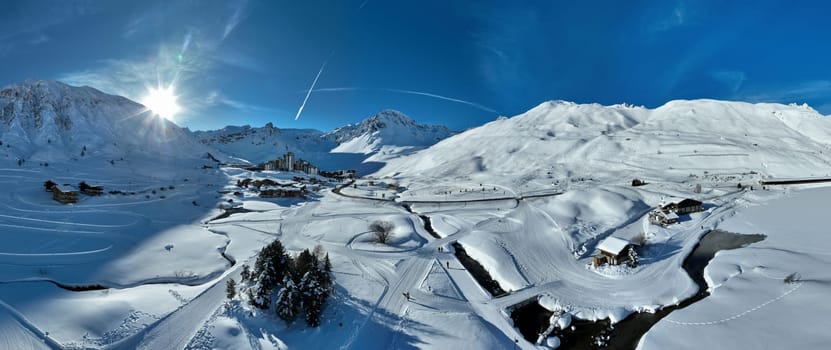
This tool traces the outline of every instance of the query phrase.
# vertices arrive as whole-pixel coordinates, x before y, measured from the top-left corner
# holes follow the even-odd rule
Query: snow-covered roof
[[[74,187],[65,185],[56,185],[55,187],[61,192],[68,192],[77,191]]]
[[[679,218],[679,216],[674,212],[670,212],[672,213],[666,214],[660,213],[662,214],[668,219],[673,219],[678,220]]]
[[[615,237],[608,237],[599,244],[597,248],[602,251],[613,254],[618,255],[629,245],[634,244],[627,240]]]
[[[298,191],[301,189],[294,186],[287,187],[277,186],[263,186],[259,189],[262,191],[272,190],[276,190],[290,192]]]

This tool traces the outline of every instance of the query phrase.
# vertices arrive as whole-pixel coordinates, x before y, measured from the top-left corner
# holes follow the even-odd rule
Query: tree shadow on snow
[[[440,336],[448,336],[449,334],[423,323],[398,315],[391,314],[382,307],[373,302],[369,302],[352,297],[344,288],[337,286],[328,302],[323,315],[321,326],[317,328],[309,328],[300,320],[290,327],[274,334],[292,348],[327,349],[359,349],[363,350],[384,349],[419,349],[429,345],[422,340]],[[275,317],[275,321],[282,321]]]

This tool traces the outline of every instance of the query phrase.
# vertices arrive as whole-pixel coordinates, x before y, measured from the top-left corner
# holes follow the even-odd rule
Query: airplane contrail
[[[323,88],[313,90],[316,92],[338,92],[351,91],[374,90],[399,93],[424,96],[467,105],[485,111],[498,114],[499,112],[489,107],[473,102],[441,95],[425,92],[410,90],[390,88],[374,88],[346,87],[334,87],[332,88]]]
[[[295,117],[295,120],[298,120],[311,94],[316,84],[326,65],[328,61],[327,59],[322,65],[314,80],[305,97]]]
[[[425,96],[444,100],[463,104],[480,109],[486,111],[494,113],[499,113],[493,109],[474,102],[449,97],[435,94],[431,93],[409,90],[397,89],[385,89],[383,90],[394,92],[417,95]]]

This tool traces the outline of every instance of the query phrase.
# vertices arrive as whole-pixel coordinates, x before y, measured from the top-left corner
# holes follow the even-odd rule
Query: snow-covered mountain
[[[271,122],[262,127],[253,127],[249,125],[239,126],[227,126],[221,129],[208,131],[193,131],[194,136],[202,143],[221,150],[227,154],[252,163],[259,163],[276,158],[288,151],[292,151],[300,157],[310,158],[322,153],[327,153],[333,148],[337,146],[333,138],[326,136],[324,132],[312,129],[283,129],[275,127]]]
[[[337,129],[327,134],[334,137],[338,145],[332,152],[371,154],[379,152],[386,146],[392,146],[416,148],[426,147],[450,136],[452,132],[446,127],[437,125],[426,125],[418,124],[412,119],[400,112],[393,110],[385,110],[357,124],[351,124]]]
[[[806,105],[758,104],[709,100],[678,100],[654,109],[624,105],[577,104],[559,101],[546,102],[518,116],[497,120],[446,139],[429,148],[409,156],[391,160],[378,174],[406,177],[444,178],[457,180],[494,181],[501,179],[561,179],[571,177],[642,178],[726,173],[757,172],[762,176],[814,176],[831,174],[831,121]]]
[[[151,113],[143,106],[126,98],[107,94],[90,87],[75,87],[54,81],[27,81],[23,83],[8,86],[0,90],[0,145],[0,159],[8,161],[45,162],[97,159],[101,161],[118,160],[134,155],[171,158],[202,158],[211,150],[194,139],[189,131]]]
[[[292,151],[300,158],[306,159],[325,169],[350,168],[359,168],[359,172],[378,168],[380,162],[430,146],[452,134],[450,130],[443,126],[421,125],[399,111],[385,110],[356,124],[352,124],[327,132],[310,129],[280,129],[269,123],[260,128],[248,126],[229,126],[215,131],[197,131],[193,133],[202,143],[218,149],[229,155],[255,163],[263,162],[277,157],[288,151]]]

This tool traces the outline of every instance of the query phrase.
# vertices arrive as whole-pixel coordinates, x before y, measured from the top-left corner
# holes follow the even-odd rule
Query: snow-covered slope
[[[122,97],[109,95],[89,87],[74,87],[53,81],[29,81],[9,86],[0,90],[0,139],[3,143],[0,149],[0,161],[51,162],[75,159],[119,160],[134,154],[156,157],[177,158],[202,158],[211,150],[197,142],[186,129],[182,129],[171,122],[153,115],[142,105]]]
[[[269,123],[260,128],[248,126],[229,126],[215,131],[197,131],[193,133],[202,143],[216,148],[228,154],[253,163],[258,163],[273,159],[289,151],[325,169],[354,168],[361,170],[361,163],[374,163],[377,170],[377,163],[430,146],[452,134],[445,126],[438,126],[417,124],[414,120],[399,112],[391,110],[385,110],[358,123],[348,125],[326,133],[311,129],[280,129]]]
[[[754,172],[770,176],[817,176],[831,173],[831,121],[807,106],[772,104],[755,104],[706,100],[670,101],[657,109],[619,105],[577,104],[559,101],[546,102],[516,117],[500,119],[449,138],[427,149],[410,156],[392,160],[377,174],[407,177],[439,177],[458,180],[495,181],[506,179],[606,178],[655,177],[682,177],[690,174]]]

